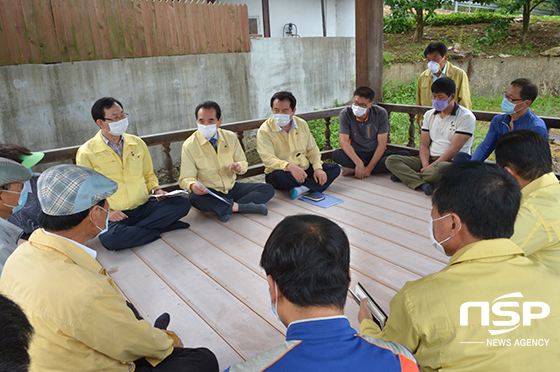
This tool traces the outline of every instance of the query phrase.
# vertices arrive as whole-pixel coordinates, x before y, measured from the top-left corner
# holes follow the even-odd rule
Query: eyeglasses
[[[102,120],[109,122],[113,122],[122,120],[130,116],[129,115],[128,113],[122,113],[121,115],[116,118],[105,118]]]
[[[519,99],[515,99],[510,96],[508,96],[506,92],[504,92],[504,96],[508,101],[512,103],[515,102],[520,101],[524,101],[524,99],[523,98]]]
[[[355,102],[354,100],[353,105],[363,108],[368,108],[371,104],[372,103],[361,104],[357,102]]]

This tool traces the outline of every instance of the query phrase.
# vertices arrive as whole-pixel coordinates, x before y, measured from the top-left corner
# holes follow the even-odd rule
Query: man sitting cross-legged
[[[346,234],[337,224],[323,217],[312,215],[297,215],[287,217],[277,225],[268,239],[261,257],[261,265],[265,270],[270,290],[270,300],[274,314],[288,328],[285,343],[252,359],[230,367],[226,372],[286,371],[327,371],[338,372],[355,371],[388,372],[397,371],[418,372],[418,367],[410,352],[399,344],[361,336],[352,328],[344,314],[344,307],[350,282],[350,248]]]
[[[426,112],[424,116],[419,151],[419,157],[409,157],[394,155],[389,157],[386,162],[386,166],[395,176],[390,178],[394,181],[402,181],[411,189],[422,189],[427,196],[433,193],[434,185],[438,182],[441,170],[450,165],[453,158],[460,150],[470,153],[472,145],[476,121],[475,117],[472,112],[454,101],[456,88],[453,80],[449,78],[439,78],[432,85],[432,104],[434,108]]]
[[[198,128],[196,132],[184,142],[182,149],[181,172],[179,180],[180,187],[191,192],[190,197],[193,206],[200,210],[215,212],[221,222],[227,222],[233,212],[267,214],[268,210],[264,203],[270,200],[274,195],[274,189],[271,185],[264,183],[235,183],[237,175],[245,173],[248,165],[244,152],[235,133],[227,130],[218,129],[222,122],[220,106],[214,101],[205,101],[197,106],[195,112]],[[225,201],[208,194],[207,189],[222,197]]]
[[[119,183],[118,191],[108,199],[112,209],[109,213],[109,224],[108,231],[100,236],[100,240],[104,247],[110,250],[118,250],[147,244],[160,238],[161,233],[177,229],[189,228],[189,224],[178,220],[188,213],[191,205],[187,197],[175,197],[157,201],[148,201],[149,194],[162,195],[166,193],[159,186],[158,180],[153,171],[152,161],[147,145],[139,137],[125,133],[128,126],[128,114],[124,113],[122,104],[111,96],[96,100],[91,110],[93,119],[101,130],[78,149],[75,164],[92,169]]]
[[[342,176],[353,176],[359,179],[375,174],[390,172],[384,164],[389,155],[397,155],[410,156],[406,150],[386,150],[390,128],[388,117],[386,110],[374,104],[375,93],[370,87],[358,87],[354,93],[352,106],[341,110],[339,117],[339,137],[340,149],[336,149],[333,154],[333,160],[342,166]]]
[[[257,133],[257,150],[265,166],[266,182],[271,184],[278,190],[289,190],[291,198],[295,199],[301,194],[310,190],[316,192],[324,192],[340,173],[340,168],[338,164],[328,163],[322,163],[321,154],[313,136],[306,121],[295,116],[296,108],[296,99],[291,92],[282,91],[274,94],[270,100],[273,116],[262,124]]]

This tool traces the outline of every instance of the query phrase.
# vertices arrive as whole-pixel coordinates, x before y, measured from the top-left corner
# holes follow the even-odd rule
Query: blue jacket
[[[495,116],[492,120],[487,134],[484,140],[476,149],[471,160],[476,161],[483,161],[487,159],[490,154],[494,151],[496,142],[501,136],[510,131],[509,126],[511,119],[510,114],[501,114]],[[538,117],[528,109],[529,110],[517,120],[513,120],[513,130],[524,129],[528,129],[533,130],[543,135],[548,140],[548,131],[546,125],[542,119]]]
[[[366,336],[362,336],[351,327],[347,318],[343,316],[309,319],[291,323],[287,331],[286,342],[252,359],[230,367],[225,372],[288,371],[328,371],[333,372],[366,371],[370,372],[381,371],[387,372],[400,371],[412,371],[419,372],[419,368],[411,352],[400,344],[381,340]]]

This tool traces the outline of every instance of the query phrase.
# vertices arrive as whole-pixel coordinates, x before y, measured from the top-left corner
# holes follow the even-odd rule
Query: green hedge
[[[426,22],[426,26],[462,25],[484,23],[491,23],[505,16],[499,14],[486,12],[478,12],[476,13],[461,13],[441,14],[437,14],[429,18]],[[414,29],[416,25],[414,20],[411,16],[402,17],[398,17],[391,14],[384,17],[384,33],[403,33]]]

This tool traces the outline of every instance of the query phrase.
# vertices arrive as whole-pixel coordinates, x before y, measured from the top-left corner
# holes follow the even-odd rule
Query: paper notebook
[[[326,208],[343,202],[343,200],[322,193],[316,192],[314,193],[323,197],[326,198],[318,202],[303,198],[301,197],[297,199],[308,203],[314,205],[324,208]]]

